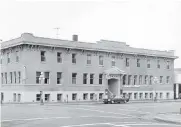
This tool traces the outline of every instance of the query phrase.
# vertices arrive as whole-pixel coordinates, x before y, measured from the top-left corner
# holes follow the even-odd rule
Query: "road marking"
[[[100,110],[89,109],[81,108],[75,108],[73,109],[78,109],[82,110],[91,111],[103,113],[112,114],[120,115],[127,116],[133,118],[138,118],[135,116],[126,114],[113,112],[109,112]],[[70,107],[66,107],[64,108],[68,108]]]
[[[147,125],[151,125],[156,126],[154,125],[160,126],[158,125],[167,126],[174,125],[175,126],[179,126],[180,127],[180,125],[172,124],[166,124],[162,123],[164,124],[160,123],[150,123],[152,124],[148,123],[150,124],[144,123],[136,123],[134,124],[125,124],[121,125],[123,124],[119,125],[113,125],[115,126],[119,126],[117,127],[124,126],[128,126],[128,127],[133,125],[134,127],[134,125],[138,126],[142,126],[145,125],[143,126]]]

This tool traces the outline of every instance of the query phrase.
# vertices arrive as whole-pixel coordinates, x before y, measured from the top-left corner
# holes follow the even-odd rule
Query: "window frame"
[[[41,62],[46,62],[46,51],[40,51],[40,53],[41,59],[40,57]]]
[[[57,52],[57,63],[62,63],[62,52]]]
[[[91,65],[91,61],[92,55],[91,54],[87,54],[87,65]]]
[[[94,84],[94,74],[91,73],[90,76],[90,83],[91,85]]]
[[[77,54],[76,53],[72,53],[72,64],[76,64],[76,58]]]
[[[72,84],[76,84],[77,80],[76,82],[77,78],[77,73],[72,73]]]

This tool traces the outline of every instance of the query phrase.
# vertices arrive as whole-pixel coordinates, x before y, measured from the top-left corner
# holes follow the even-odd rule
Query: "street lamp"
[[[155,93],[154,100],[155,102],[157,100],[156,91],[156,86],[158,83],[158,78],[156,77],[155,76],[153,80],[154,83],[154,87],[153,88]]]
[[[44,75],[44,73],[42,71],[39,78],[39,80],[41,84],[41,87],[44,83],[44,78],[45,80]],[[40,91],[40,104],[43,105],[44,104],[43,101],[43,91]]]

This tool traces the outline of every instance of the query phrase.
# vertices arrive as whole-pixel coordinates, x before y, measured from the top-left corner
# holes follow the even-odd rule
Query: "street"
[[[6,104],[1,107],[2,111],[1,115],[2,120],[1,125],[3,127],[166,127],[176,127],[181,125],[155,121],[153,119],[157,114],[162,113],[162,114],[173,113],[179,112],[179,108],[181,107],[181,102],[166,102],[162,103],[138,103],[116,104],[47,104],[43,105],[35,104],[14,104],[10,105]]]

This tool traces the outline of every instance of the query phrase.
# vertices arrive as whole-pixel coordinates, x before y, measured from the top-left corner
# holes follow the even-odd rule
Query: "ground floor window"
[[[62,101],[62,94],[57,94],[57,101]]]
[[[94,93],[91,93],[90,96],[90,100],[93,100],[94,98]]]
[[[13,101],[16,102],[16,93],[13,93]]]
[[[150,99],[153,99],[153,93],[150,93]]]
[[[134,93],[134,99],[137,99],[138,93]]]
[[[77,95],[78,94],[74,93],[72,95],[72,100],[77,100]]]
[[[170,97],[170,93],[166,93],[166,98],[169,99]]]
[[[129,93],[129,98],[132,99],[132,93]]]
[[[45,94],[45,101],[50,101],[50,94]]]
[[[21,94],[18,94],[18,96],[17,101],[20,102],[21,102]]]
[[[88,93],[84,93],[83,96],[83,100],[87,100],[88,98]]]
[[[103,93],[99,93],[99,100],[103,99]]]
[[[36,101],[40,101],[41,97],[41,95],[40,94],[36,94]]]
[[[156,98],[158,98],[158,93],[156,93]]]
[[[4,101],[4,94],[5,93],[1,92],[1,101]]]
[[[148,99],[148,93],[145,93],[145,99]]]
[[[164,98],[163,97],[163,93],[160,93],[160,99]]]
[[[138,98],[143,99],[143,93],[139,93],[139,94],[140,97]]]

